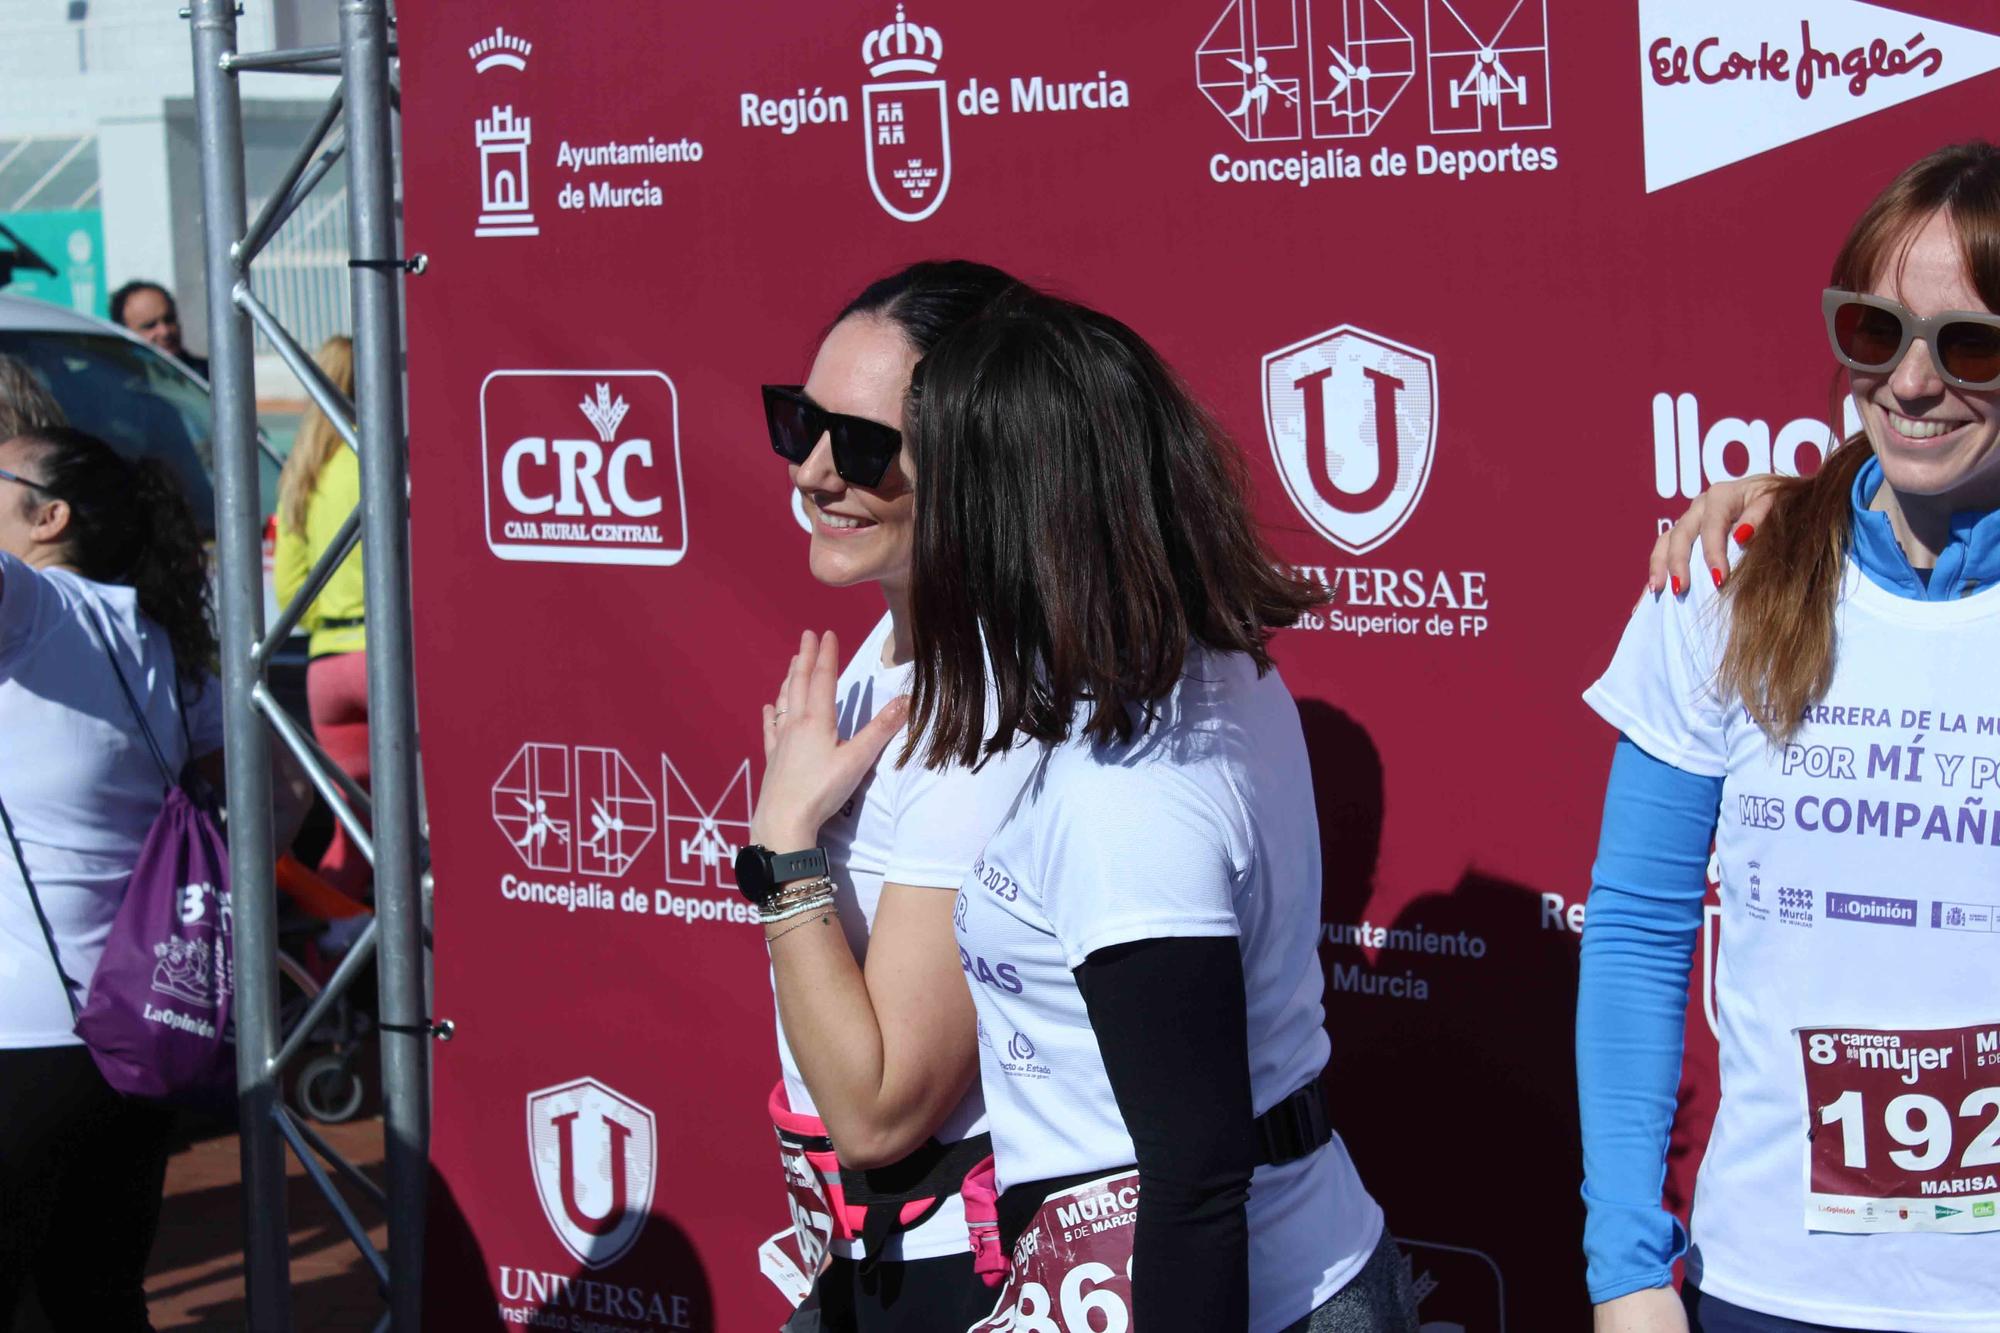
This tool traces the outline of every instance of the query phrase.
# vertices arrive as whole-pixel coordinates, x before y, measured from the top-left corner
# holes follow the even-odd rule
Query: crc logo
[[[658,1151],[655,1118],[650,1109],[589,1077],[528,1093],[526,1104],[529,1151],[536,1190],[547,1220],[566,1250],[589,1269],[602,1269],[629,1251],[643,1229],[654,1197]]]
[[[489,374],[481,386],[480,403],[487,545],[501,560],[670,566],[687,553],[684,485],[679,455],[677,391],[665,373],[648,370],[501,370]]]
[[[659,827],[657,802],[618,749],[578,745],[573,752],[565,745],[529,742],[519,748],[492,788],[492,817],[523,864],[533,870],[577,873],[623,877]]]
[[[875,82],[862,87],[862,112],[868,180],[876,201],[893,217],[912,224],[930,217],[942,203],[952,178],[946,84],[940,79],[894,80],[887,77],[898,74],[935,75],[944,45],[937,29],[907,20],[900,4],[894,21],[868,33],[862,44],[862,58]]]
[[[1296,507],[1329,542],[1351,554],[1362,554],[1383,544],[1404,524],[1423,495],[1434,459],[1438,421],[1437,365],[1432,355],[1352,325],[1342,325],[1263,357],[1264,420],[1277,469]]]

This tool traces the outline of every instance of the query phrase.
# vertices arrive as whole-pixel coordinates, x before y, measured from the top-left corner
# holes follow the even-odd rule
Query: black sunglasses
[[[888,467],[901,450],[902,438],[898,430],[866,418],[828,411],[813,402],[799,385],[763,385],[762,394],[773,451],[793,464],[804,464],[822,435],[830,436],[834,467],[839,476],[850,484],[873,488],[879,484]]]

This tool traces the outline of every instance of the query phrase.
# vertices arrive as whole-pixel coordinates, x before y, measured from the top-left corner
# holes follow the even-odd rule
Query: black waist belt
[[[922,1224],[941,1208],[945,1200],[959,1193],[965,1177],[974,1166],[992,1154],[991,1135],[983,1133],[948,1145],[933,1138],[898,1162],[871,1169],[841,1169],[841,1186],[847,1203],[865,1208],[860,1236],[866,1250],[858,1268],[866,1273],[880,1260],[888,1240],[894,1235]],[[929,1205],[906,1223],[902,1218],[903,1206],[921,1200]]]
[[[315,625],[315,629],[337,630],[344,629],[363,628],[366,623],[365,617],[355,617],[335,618],[330,617],[319,619]]]
[[[1331,1140],[1332,1130],[1320,1084],[1316,1081],[1299,1088],[1257,1118],[1255,1124],[1259,1148],[1258,1165],[1281,1165],[1309,1155]]]
[[[1320,1084],[1316,1081],[1300,1087],[1254,1120],[1258,1166],[1282,1165],[1310,1155],[1331,1140],[1332,1130]],[[1092,1180],[1117,1173],[1122,1168],[1106,1168],[1038,1182],[1029,1182],[1009,1187],[999,1198],[998,1209],[1003,1253],[1011,1254],[1013,1245],[1049,1196]]]

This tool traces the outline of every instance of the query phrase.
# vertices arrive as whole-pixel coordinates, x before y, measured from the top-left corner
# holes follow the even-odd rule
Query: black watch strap
[[[823,848],[814,847],[802,851],[781,854],[767,853],[770,877],[774,885],[782,885],[792,882],[826,875],[828,871],[827,855]]]

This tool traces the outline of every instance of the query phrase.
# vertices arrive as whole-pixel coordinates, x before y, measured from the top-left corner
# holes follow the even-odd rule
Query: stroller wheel
[[[365,1094],[363,1082],[342,1057],[326,1054],[315,1057],[300,1068],[295,1085],[295,1094],[302,1110],[313,1119],[323,1123],[340,1123],[350,1119],[360,1110]]]

